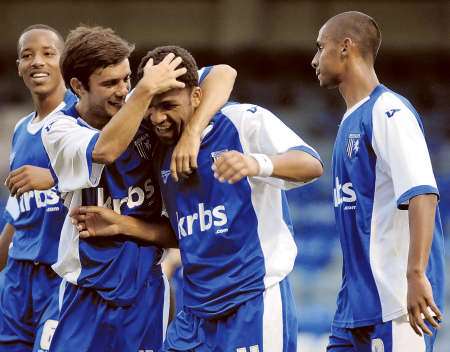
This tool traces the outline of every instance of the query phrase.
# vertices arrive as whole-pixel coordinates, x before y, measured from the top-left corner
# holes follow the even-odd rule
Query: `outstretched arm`
[[[409,217],[410,241],[407,274],[408,287],[407,300],[407,305],[410,325],[418,335],[422,336],[421,329],[425,334],[432,335],[432,333],[425,323],[423,317],[435,328],[439,328],[439,324],[436,320],[442,320],[442,315],[434,301],[432,289],[429,281],[426,276],[426,272],[433,235],[437,197],[435,194],[425,194],[416,196],[409,201],[409,206],[408,213]],[[436,316],[435,320],[432,315]],[[429,309],[434,313],[432,314]]]
[[[73,223],[79,232],[81,238],[85,238],[103,236],[126,235],[139,239],[150,242],[158,246],[165,248],[177,248],[178,244],[169,222],[167,218],[161,217],[161,221],[155,222],[147,222],[130,216],[126,216],[118,214],[112,210],[107,208],[94,206],[86,206],[77,208],[71,211],[70,215]]]
[[[211,70],[208,75],[200,85],[202,89],[202,101],[192,117],[185,127],[172,155],[171,164],[171,175],[176,182],[180,176],[187,176],[193,172],[197,167],[197,157],[200,145],[200,138],[201,134],[217,111],[228,101],[233,88],[237,73],[235,69],[227,65],[215,65]]]

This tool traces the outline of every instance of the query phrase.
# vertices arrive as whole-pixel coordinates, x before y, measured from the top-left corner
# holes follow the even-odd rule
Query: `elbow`
[[[221,65],[216,65],[215,64],[214,69],[221,73],[224,77],[228,78],[229,80],[233,82],[235,81],[237,76],[237,72],[236,69],[235,69],[229,65],[225,64],[219,64]]]
[[[309,182],[317,179],[323,175],[323,166],[321,162],[317,159],[314,158],[314,160],[311,160],[306,170],[308,170],[307,173],[302,175],[303,179],[302,181],[307,182]]]
[[[96,146],[93,151],[92,156],[93,161],[100,164],[108,165],[114,163],[120,155],[111,148],[104,147],[102,148],[97,148],[97,146]]]

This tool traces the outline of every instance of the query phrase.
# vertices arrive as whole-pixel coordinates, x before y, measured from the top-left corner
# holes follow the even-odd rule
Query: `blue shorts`
[[[59,324],[54,334],[50,352],[126,352],[136,352],[140,351],[151,352],[160,351],[167,324],[169,307],[169,290],[166,278],[161,277],[147,281],[134,304],[127,306],[117,306],[103,299],[95,290],[66,283],[64,289]]]
[[[168,329],[163,351],[167,351],[224,352],[297,352],[297,324],[295,303],[287,279],[270,287],[256,297],[244,303],[235,311],[228,316],[217,319],[203,319],[182,310],[170,325]]]
[[[60,279],[48,265],[8,258],[8,262],[2,273],[2,280],[3,284],[0,289],[0,352],[25,352],[30,351],[39,352],[48,351],[52,336],[57,324],[58,314],[58,294]]]
[[[353,329],[333,327],[332,328],[327,349],[328,352],[394,352],[398,351],[417,352],[432,352],[437,330],[429,326],[434,336],[418,336],[410,326],[406,315],[391,321],[375,325]]]

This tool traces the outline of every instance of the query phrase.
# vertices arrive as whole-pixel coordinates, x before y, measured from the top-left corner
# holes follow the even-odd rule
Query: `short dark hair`
[[[169,53],[174,53],[176,57],[181,57],[183,61],[181,65],[187,69],[187,71],[184,75],[180,76],[177,80],[184,83],[186,87],[194,87],[198,86],[198,67],[196,62],[194,58],[191,53],[187,50],[181,47],[173,45],[168,46],[163,46],[157,47],[149,52],[142,58],[138,68],[138,81],[142,78],[144,72],[143,71],[144,68],[149,59],[153,59],[153,62],[155,65],[160,63]]]
[[[352,38],[358,46],[362,56],[375,60],[381,44],[381,31],[376,21],[368,15],[357,11],[347,11],[339,14],[330,19],[329,22],[333,23],[334,37],[340,40],[344,39],[346,36]]]
[[[77,78],[83,85],[85,89],[89,90],[89,78],[94,71],[100,68],[104,68],[111,65],[116,65],[129,57],[134,49],[134,45],[129,43],[125,40],[117,35],[111,28],[79,26],[70,32],[67,37],[64,50],[61,56],[60,64],[62,73],[66,86],[70,87],[70,82],[71,78]]]
[[[34,30],[46,30],[54,33],[58,38],[60,42],[60,48],[59,48],[62,52],[64,45],[64,39],[60,32],[54,28],[48,25],[42,24],[34,24],[27,27],[20,33],[19,38],[17,42],[17,49],[18,57],[20,54],[20,42],[23,35],[28,32]]]

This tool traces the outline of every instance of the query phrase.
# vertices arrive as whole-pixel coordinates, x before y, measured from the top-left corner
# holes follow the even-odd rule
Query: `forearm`
[[[408,212],[409,220],[410,240],[408,261],[407,274],[408,277],[415,275],[421,275],[425,273],[428,262],[429,255],[433,237],[436,207],[437,203],[437,196],[433,194],[429,194],[425,195],[420,195],[410,199]]]
[[[162,218],[160,222],[146,222],[136,218],[124,215],[122,221],[118,225],[118,232],[135,238],[150,242],[160,247],[167,248],[177,248],[178,244],[169,222]]]
[[[227,65],[217,65],[213,67],[208,75],[201,84],[202,92],[202,98],[201,103],[186,126],[187,131],[200,135],[207,126],[211,119],[215,114],[228,100],[233,88],[237,73],[233,68]]]
[[[6,224],[4,227],[2,232],[0,236],[0,271],[2,271],[6,265],[8,256],[9,247],[12,241],[13,236],[15,232],[15,231],[14,227],[10,224]]]
[[[115,161],[126,149],[133,139],[147,110],[152,97],[151,90],[141,88],[138,84],[126,103],[112,118],[103,128],[97,141],[93,151],[93,160],[98,163],[109,164]]]
[[[270,156],[273,164],[273,170],[272,177],[275,177],[296,182],[307,182],[312,180],[321,176],[323,172],[323,168],[321,162],[317,159],[309,154],[302,151],[292,150],[282,154]]]

